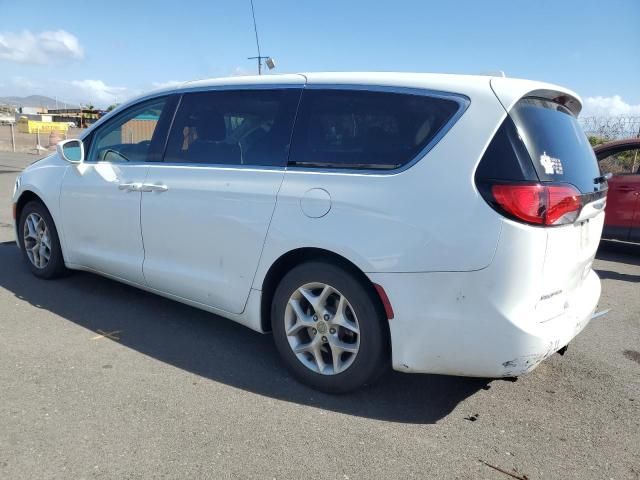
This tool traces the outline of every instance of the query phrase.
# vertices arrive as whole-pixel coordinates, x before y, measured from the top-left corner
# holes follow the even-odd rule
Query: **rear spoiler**
[[[533,96],[550,100],[561,104],[572,112],[577,117],[582,108],[582,103],[579,96],[574,92],[559,86],[542,82],[499,77],[492,77],[490,81],[491,88],[503,107],[508,112],[518,100],[526,96]]]

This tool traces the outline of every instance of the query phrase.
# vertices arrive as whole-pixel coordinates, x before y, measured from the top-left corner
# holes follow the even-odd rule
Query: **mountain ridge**
[[[56,99],[42,95],[29,95],[24,97],[14,96],[0,96],[0,105],[8,105],[16,107],[43,107],[51,109],[56,109]],[[66,103],[58,99],[57,104],[57,108],[78,108],[78,105],[70,103]]]

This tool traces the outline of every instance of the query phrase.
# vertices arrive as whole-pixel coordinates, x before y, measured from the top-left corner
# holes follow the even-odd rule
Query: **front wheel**
[[[32,272],[37,277],[49,279],[61,276],[68,271],[65,267],[58,235],[52,218],[46,207],[40,201],[31,201],[25,205],[21,212],[18,228],[19,241],[22,250]]]
[[[388,342],[388,331],[384,315],[375,296],[365,283],[350,272],[337,265],[315,261],[299,265],[285,275],[276,290],[272,304],[271,321],[275,344],[287,366],[299,380],[317,389],[334,393],[351,391],[374,381],[384,370],[389,361]]]

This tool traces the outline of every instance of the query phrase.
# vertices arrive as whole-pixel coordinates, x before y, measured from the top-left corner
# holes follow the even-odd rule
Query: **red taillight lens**
[[[494,199],[500,208],[510,215],[524,222],[539,225],[560,225],[574,222],[578,217],[582,206],[581,193],[571,185],[548,185],[536,183],[529,184],[495,184],[490,187]]]
[[[548,195],[548,200],[546,218],[545,224],[550,225],[556,225],[572,223],[578,218],[580,211],[583,205],[580,192],[576,188],[569,185],[550,185],[546,187]]]
[[[508,213],[528,223],[540,224],[544,224],[544,213],[546,205],[544,187],[538,184],[497,184],[492,186],[492,193],[494,198],[498,205]]]

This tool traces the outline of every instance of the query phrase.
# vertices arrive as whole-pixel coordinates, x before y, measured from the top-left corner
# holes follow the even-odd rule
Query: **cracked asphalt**
[[[610,314],[594,321],[573,341],[564,357],[555,355],[518,382],[390,373],[379,384],[350,395],[330,397],[297,384],[285,371],[269,338],[210,314],[84,272],[56,281],[41,281],[30,275],[15,245],[11,226],[10,199],[14,177],[36,157],[1,153],[0,158],[0,469],[1,479],[216,478],[316,478],[339,479],[405,478],[640,479],[640,246],[605,241],[594,264],[604,284],[600,308],[612,308]]]

